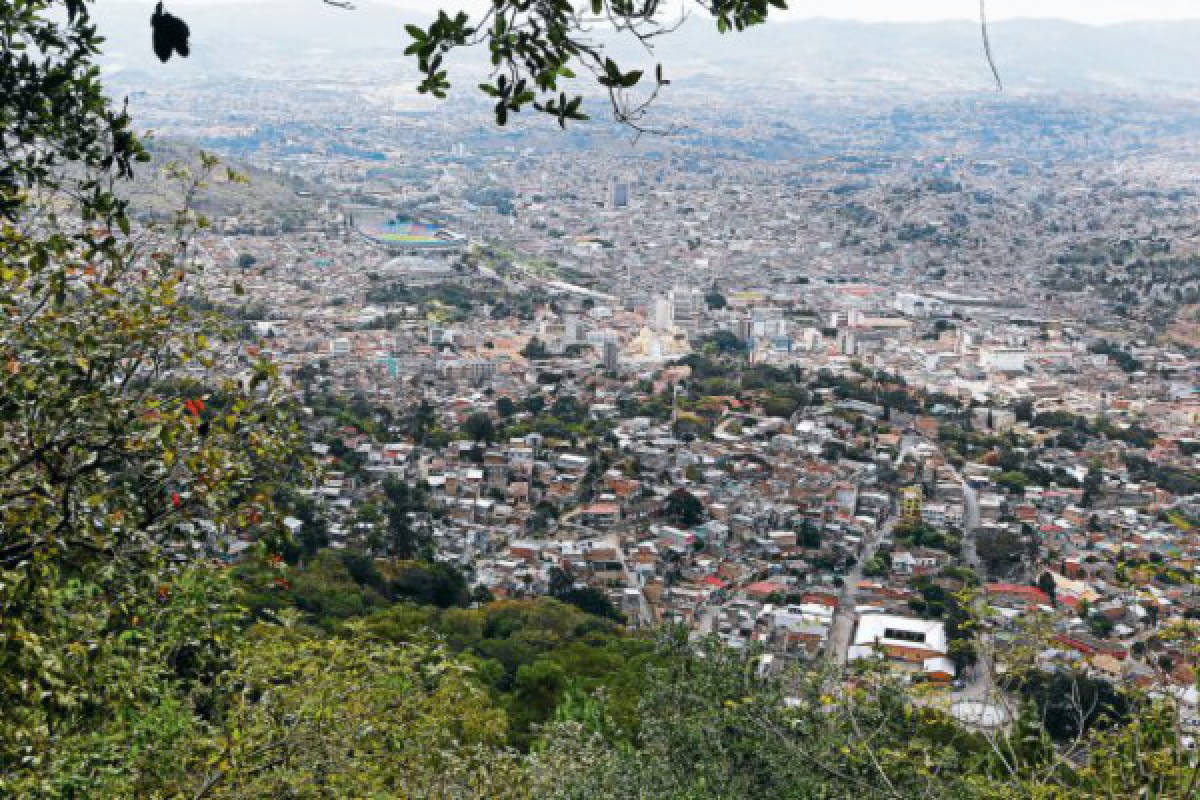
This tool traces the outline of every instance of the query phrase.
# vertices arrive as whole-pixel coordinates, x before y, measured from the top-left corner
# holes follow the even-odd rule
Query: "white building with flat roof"
[[[979,365],[983,370],[1005,372],[1024,372],[1027,350],[1020,348],[998,347],[981,347],[979,353]]]
[[[852,660],[882,655],[890,660],[901,663],[913,669],[922,670],[928,660],[945,658],[948,653],[948,643],[944,625],[941,621],[878,613],[864,613],[858,620],[852,645],[849,649],[848,658]]]

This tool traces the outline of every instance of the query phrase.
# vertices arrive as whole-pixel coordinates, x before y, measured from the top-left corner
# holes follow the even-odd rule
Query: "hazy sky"
[[[1055,17],[1096,24],[1133,20],[1200,17],[1200,4],[1195,0],[987,0],[988,17],[996,19],[1011,17]],[[821,16],[862,19],[872,21],[921,21],[978,16],[977,0],[792,0],[788,3],[792,16]]]
[[[988,16],[993,19],[1016,17],[1053,17],[1095,24],[1101,24],[1133,20],[1200,18],[1200,0],[987,0]],[[922,21],[978,17],[978,0],[789,0],[788,16],[798,18],[818,16],[823,17],[857,19],[869,21]],[[392,5],[427,9],[432,7],[477,9],[488,4],[485,0],[381,0]],[[214,3],[229,3],[231,0],[165,0],[166,7]],[[319,0],[288,0],[295,5],[306,3],[319,4]],[[124,0],[148,5],[150,0]]]

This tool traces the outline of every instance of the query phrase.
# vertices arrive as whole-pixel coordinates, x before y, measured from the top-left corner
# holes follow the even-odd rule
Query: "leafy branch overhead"
[[[510,115],[528,108],[555,117],[562,127],[569,121],[589,118],[582,110],[583,96],[564,84],[586,71],[607,93],[615,119],[639,130],[647,109],[668,81],[660,64],[655,67],[652,84],[641,96],[633,97],[630,90],[646,85],[644,70],[626,70],[607,55],[596,34],[601,31],[631,38],[651,53],[656,37],[675,31],[686,17],[687,10],[658,0],[592,0],[580,9],[567,0],[497,0],[485,12],[473,16],[462,10],[452,16],[443,10],[427,28],[409,24],[406,29],[412,40],[405,53],[416,57],[423,78],[417,90],[443,99],[451,85],[445,59],[454,50],[479,46],[487,47],[493,70],[489,79],[478,88],[495,101],[496,122],[504,126]],[[785,0],[697,0],[696,7],[715,19],[718,31],[740,30],[766,21],[770,8],[786,9]]]
[[[647,54],[653,53],[656,38],[676,31],[693,10],[712,18],[719,33],[744,30],[767,21],[771,10],[787,10],[786,0],[691,0],[685,3],[651,0],[495,0],[479,12],[439,10],[435,19],[426,26],[411,24],[404,26],[410,40],[404,54],[416,59],[421,76],[417,91],[444,100],[451,88],[449,57],[456,50],[485,48],[491,60],[491,73],[477,88],[493,101],[496,123],[505,126],[511,115],[529,108],[555,118],[560,125],[590,118],[583,108],[583,84],[587,77],[606,92],[614,119],[640,132],[647,131],[646,112],[668,84],[662,64],[656,64],[651,77],[642,69],[625,69],[606,52],[605,40],[621,39],[639,44]],[[174,16],[162,12],[161,2],[153,17],[155,50],[165,62],[173,49],[186,56],[188,27]],[[985,0],[980,0],[980,19],[985,57],[999,89],[1001,85],[988,37]],[[326,5],[344,9],[354,8],[347,0],[321,0]]]
[[[181,19],[163,10],[163,4],[159,1],[151,18],[152,34],[152,42],[155,53],[161,61],[166,62],[173,53],[177,53],[182,57],[187,57],[189,53],[188,39],[190,34],[188,26]]]
[[[568,0],[494,0],[488,10],[473,16],[462,10],[452,16],[443,10],[427,28],[409,24],[406,29],[412,40],[405,55],[415,56],[423,78],[417,90],[443,99],[451,85],[445,59],[454,50],[478,46],[487,47],[492,65],[492,76],[478,88],[495,101],[496,122],[504,126],[510,114],[529,108],[554,116],[563,128],[568,120],[588,119],[582,108],[583,96],[561,84],[577,77],[576,72],[587,72],[607,93],[615,120],[642,132],[646,111],[669,81],[665,79],[662,64],[656,64],[651,86],[642,69],[626,71],[606,53],[598,32],[634,40],[651,54],[657,37],[676,31],[688,16],[689,5],[653,0],[587,0],[585,8],[578,8]],[[787,10],[786,0],[693,0],[693,5],[714,20],[719,33],[742,30],[766,22],[771,9]],[[1002,86],[988,36],[985,0],[980,0],[980,20],[985,57],[999,90]],[[643,87],[640,97],[632,94],[631,89]]]

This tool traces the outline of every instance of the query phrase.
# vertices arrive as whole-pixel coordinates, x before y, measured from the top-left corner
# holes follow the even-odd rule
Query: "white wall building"
[[[979,354],[979,365],[982,369],[992,371],[1019,372],[1024,371],[1027,351],[1023,349],[1004,347],[981,347]]]

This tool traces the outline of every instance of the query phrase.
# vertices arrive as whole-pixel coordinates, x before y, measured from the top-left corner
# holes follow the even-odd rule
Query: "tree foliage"
[[[216,319],[194,314],[183,301],[186,276],[177,255],[150,250],[154,237],[138,242],[116,231],[51,224],[21,228],[7,223],[0,233],[0,419],[0,585],[0,633],[7,645],[0,651],[0,697],[12,710],[31,704],[70,713],[89,691],[71,649],[103,647],[135,628],[130,611],[158,590],[172,557],[188,559],[244,539],[277,543],[282,536],[272,502],[280,485],[299,478],[303,461],[293,457],[298,435],[272,365],[241,354],[241,378],[215,368],[218,348],[227,353],[232,338]],[[105,621],[95,630],[66,631],[54,620],[63,613],[64,594],[104,597]],[[186,242],[188,230],[204,222],[184,212],[167,240]]]
[[[507,731],[506,714],[489,702],[485,691],[472,680],[466,665],[449,657],[445,650],[429,643],[394,645],[371,638],[360,623],[337,637],[312,636],[286,627],[273,626],[250,630],[237,652],[224,715],[208,748],[194,755],[196,790],[218,798],[273,797],[472,796],[522,797],[522,784],[515,755],[502,749]]]
[[[246,352],[220,319],[194,311],[186,301],[191,235],[208,224],[187,201],[219,174],[215,160],[203,155],[195,167],[173,167],[167,177],[182,190],[179,209],[165,229],[134,232],[112,187],[143,155],[123,111],[113,111],[101,93],[93,60],[99,42],[83,2],[69,2],[66,15],[51,14],[51,3],[21,0],[3,5],[0,111],[0,605],[0,794],[13,785],[40,791],[65,741],[91,736],[100,762],[109,744],[95,733],[95,724],[179,679],[193,680],[216,669],[209,627],[232,610],[220,601],[204,612],[176,604],[177,591],[191,598],[204,594],[201,569],[179,568],[246,539],[275,549],[283,537],[273,501],[290,481],[304,482],[305,460],[295,457],[299,436],[274,367]]]
[[[704,520],[704,508],[700,501],[690,492],[682,488],[678,488],[669,495],[664,505],[664,514],[672,523],[687,528],[698,524]]]
[[[477,412],[470,415],[464,422],[462,426],[462,432],[470,441],[490,444],[495,440],[496,436],[495,426],[489,414],[485,412]]]
[[[279,624],[242,627],[226,584],[212,571],[201,570],[172,585],[172,600],[156,609],[137,635],[137,648],[124,655],[106,652],[95,661],[110,688],[90,712],[80,709],[75,726],[57,726],[36,757],[4,773],[6,797],[273,797],[470,796],[525,797],[517,755],[504,747],[508,717],[472,678],[468,666],[433,641],[392,644],[366,634],[361,623],[349,625],[336,637],[299,627],[286,613]],[[231,611],[213,616],[212,607]]]
[[[1021,535],[1007,529],[1002,529],[977,536],[976,547],[977,553],[991,572],[998,573],[1019,560],[1025,551],[1025,544]]]
[[[58,191],[66,191],[83,200],[83,219],[103,224],[124,219],[124,205],[113,192],[114,182],[131,176],[134,164],[149,158],[132,132],[130,118],[124,109],[114,109],[105,96],[94,61],[102,41],[90,17],[86,0],[6,0],[0,10],[4,24],[0,26],[0,153],[0,218],[14,224],[33,200],[41,200]],[[67,13],[55,13],[64,5]]]
[[[568,0],[532,3],[521,0],[498,0],[479,12],[440,12],[428,27],[409,25],[406,29],[412,40],[404,53],[415,58],[423,78],[417,90],[442,99],[451,87],[446,57],[463,48],[480,47],[487,49],[495,73],[478,88],[494,102],[495,122],[504,126],[510,115],[528,108],[552,116],[564,128],[567,121],[588,119],[582,107],[583,97],[567,91],[577,71],[586,72],[607,92],[614,118],[641,130],[647,107],[668,83],[659,64],[649,78],[643,69],[626,69],[613,60],[593,31],[597,26],[611,29],[618,37],[650,46],[657,37],[672,32],[682,21],[679,7],[657,0],[589,0],[580,7]],[[695,5],[714,19],[719,32],[744,29],[766,21],[770,9],[786,9],[785,0],[696,0]],[[639,96],[633,91],[649,84]]]

